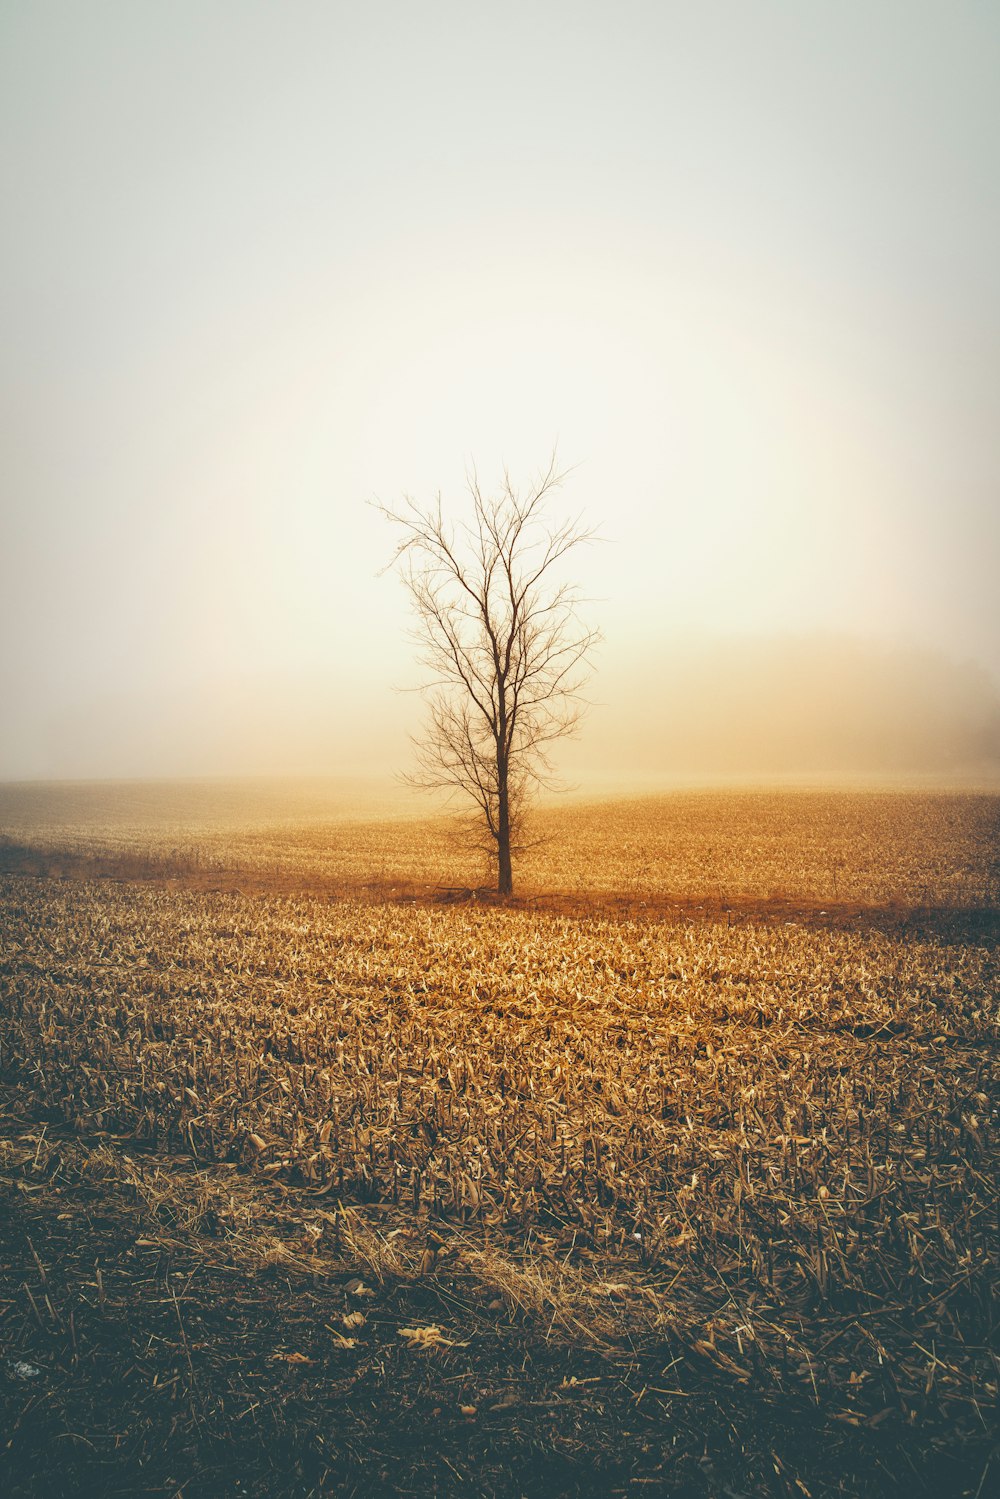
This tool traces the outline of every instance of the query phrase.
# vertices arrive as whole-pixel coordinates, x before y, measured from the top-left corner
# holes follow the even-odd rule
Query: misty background
[[[1000,89],[1000,12],[993,3],[511,4],[498,11],[465,4],[36,3],[0,7],[0,299],[3,426],[0,501],[0,778],[389,773],[406,765],[420,714],[404,593],[385,567],[393,537],[366,499],[461,500],[470,462],[487,489],[504,465],[528,483],[556,445],[570,474],[559,501],[602,533],[574,571],[604,637],[583,732],[561,763],[580,786],[712,776],[903,774],[996,778],[1000,771]]]

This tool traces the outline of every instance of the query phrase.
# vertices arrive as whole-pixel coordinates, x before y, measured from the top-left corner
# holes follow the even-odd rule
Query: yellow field
[[[731,790],[590,803],[571,801],[542,807],[532,818],[528,836],[537,843],[515,865],[515,890],[521,893],[592,895],[719,902],[758,900],[977,907],[1000,903],[1000,798],[994,795],[885,791],[851,792]],[[188,787],[99,786],[57,789],[0,787],[0,838],[48,852],[103,859],[127,874],[206,872],[252,874],[300,889],[339,890],[413,886],[415,893],[488,882],[488,871],[463,847],[448,816],[398,816],[402,800],[349,792],[336,796],[266,787],[215,787],[205,783]]]
[[[608,1344],[668,1327],[740,1380],[780,1359],[783,1379],[820,1382],[851,1416],[891,1374],[905,1404],[933,1398],[959,1419],[997,1389],[985,1332],[999,1262],[995,1130],[998,962],[994,928],[955,933],[871,919],[825,923],[818,901],[976,908],[997,903],[996,799],[731,793],[546,812],[538,825],[560,836],[524,863],[521,886],[575,895],[564,909],[435,903],[413,891],[471,880],[477,871],[457,861],[440,821],[204,830],[188,846],[188,868],[229,870],[221,889],[183,888],[180,855],[162,831],[50,829],[47,848],[175,861],[170,882],[59,881],[16,874],[2,881],[1,1059],[42,1107],[131,1148],[183,1153],[204,1173],[230,1162],[296,1191],[312,1254],[334,1233],[381,1274],[426,1271],[428,1223],[451,1235],[449,1254],[563,1334]],[[309,894],[232,891],[233,870],[297,879]],[[617,917],[578,904],[589,891],[630,898]],[[236,1233],[236,1198],[215,1190],[213,1220]],[[350,888],[380,882],[405,886],[405,900],[378,900]],[[643,910],[644,896],[695,900],[687,911]],[[766,903],[774,895],[804,903],[801,921]],[[724,909],[740,896],[759,903],[753,912]]]

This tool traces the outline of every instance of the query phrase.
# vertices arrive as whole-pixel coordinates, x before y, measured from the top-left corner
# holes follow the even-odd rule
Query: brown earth
[[[434,886],[403,880],[348,883],[303,872],[185,867],[180,861],[165,867],[140,856],[89,854],[36,848],[0,839],[0,874],[11,873],[58,880],[100,879],[157,886],[165,889],[270,896],[294,895],[329,900],[355,898],[381,903],[438,905],[474,902],[553,915],[630,920],[676,919],[713,922],[793,922],[812,927],[869,929],[993,945],[1000,941],[1000,909],[995,906],[889,903],[871,906],[854,901],[818,900],[775,894],[765,897],[684,896],[667,891],[620,895],[603,892],[560,892],[527,890],[505,898],[488,888]]]
[[[233,1192],[251,1194],[256,1251],[218,1235],[210,1215],[187,1227],[177,1206],[195,1192],[205,1171],[182,1157],[157,1157],[155,1165],[175,1176],[175,1190],[152,1207],[115,1174],[115,1156],[136,1164],[136,1141],[78,1135],[35,1116],[9,1079],[0,1091],[0,1490],[11,1499],[60,1499],[83,1495],[281,1496],[670,1494],[708,1496],[987,1495],[997,1459],[987,1429],[941,1430],[904,1419],[889,1385],[869,1419],[846,1418],[823,1395],[790,1397],[761,1377],[748,1381],[670,1339],[640,1351],[573,1346],[460,1271],[448,1272],[447,1240],[431,1235],[433,1265],[417,1279],[377,1279],[343,1252],[311,1253],[301,1245],[301,1212],[316,1205],[307,1195],[220,1168]]]
[[[340,1229],[348,1217],[331,1202],[323,1244],[303,1241],[304,1214],[317,1212],[314,1193],[254,1177],[236,1165],[204,1166],[178,1154],[152,1156],[134,1139],[80,1134],[39,1110],[26,1083],[0,1060],[0,1492],[12,1499],[67,1499],[71,1496],[377,1496],[766,1495],[781,1499],[904,1495],[988,1499],[1000,1473],[995,1413],[985,1407],[949,1427],[904,1407],[888,1379],[866,1417],[846,1412],[826,1392],[794,1393],[760,1369],[747,1373],[671,1338],[635,1349],[575,1342],[450,1262],[447,1225],[423,1226],[428,1248],[424,1274],[380,1277],[356,1260]],[[992,943],[1000,933],[998,911],[818,906],[776,899],[742,904],[525,895],[515,901],[533,909],[623,917],[795,921],[821,925],[870,924]],[[41,854],[6,846],[3,867],[54,878],[136,878],[135,871],[78,856]],[[168,887],[302,893],[301,880],[179,870],[145,876]],[[243,1198],[252,1230],[240,1241],[191,1204],[206,1200],[206,1186]],[[493,900],[489,892],[393,886],[380,895],[398,901]],[[135,1181],[156,1166],[159,1199],[136,1192]],[[313,886],[307,892],[333,899],[346,891]]]

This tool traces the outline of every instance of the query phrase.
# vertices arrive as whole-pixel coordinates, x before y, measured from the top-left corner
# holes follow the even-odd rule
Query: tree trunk
[[[513,891],[512,871],[509,834],[509,829],[505,840],[501,839],[498,849],[498,894],[503,895],[510,895]]]
[[[506,762],[498,757],[498,813],[497,836],[498,876],[497,893],[504,896],[512,894],[513,889],[511,851],[510,808],[509,804],[508,775]]]

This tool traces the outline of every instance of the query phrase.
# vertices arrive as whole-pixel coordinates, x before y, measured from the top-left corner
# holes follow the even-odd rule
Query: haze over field
[[[0,516],[0,778],[310,773],[379,776],[406,765],[419,716],[411,645],[403,590],[383,575],[393,539],[367,498],[460,501],[470,461],[487,489],[504,466],[527,482],[557,445],[572,473],[560,501],[602,532],[575,572],[604,636],[585,734],[563,763],[580,784],[689,776],[873,773],[997,776],[1000,765],[1000,427],[1000,11],[992,4],[548,4],[540,6],[216,4],[5,5],[0,20],[0,183],[8,222],[0,254],[0,377],[6,414]]]

